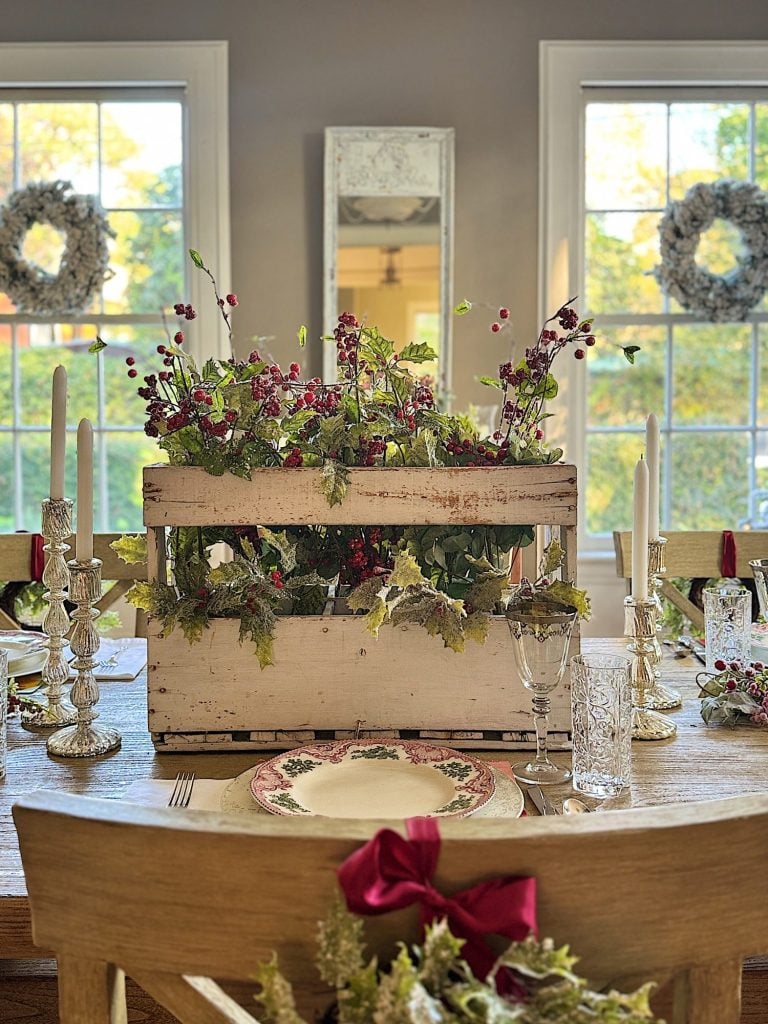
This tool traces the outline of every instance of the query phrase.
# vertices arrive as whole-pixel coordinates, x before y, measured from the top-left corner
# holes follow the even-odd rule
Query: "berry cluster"
[[[363,531],[361,536],[348,539],[346,552],[342,552],[339,577],[340,583],[355,586],[373,576],[384,572],[393,567],[390,556],[382,551],[382,530],[376,526]]]
[[[509,449],[509,442],[505,441],[497,447],[468,438],[460,439],[452,436],[446,443],[447,450],[458,459],[461,465],[473,467],[503,463],[507,457]]]
[[[177,316],[183,316],[188,321],[194,320],[197,316],[196,312],[190,304],[176,303],[174,306],[174,311]]]

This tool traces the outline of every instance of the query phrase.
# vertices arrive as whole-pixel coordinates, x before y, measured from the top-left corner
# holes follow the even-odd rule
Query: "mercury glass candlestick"
[[[676,734],[677,728],[674,722],[648,705],[648,691],[654,680],[652,659],[653,643],[656,633],[656,609],[654,601],[650,599],[642,600],[628,596],[624,601],[625,613],[624,635],[630,640],[626,649],[633,655],[630,666],[633,704],[632,739],[655,740],[670,738]]]
[[[668,710],[682,706],[682,698],[679,692],[661,682],[661,672],[662,650],[659,639],[662,611],[661,595],[662,577],[666,574],[665,551],[667,540],[664,536],[649,540],[648,549],[648,586],[649,600],[654,602],[656,610],[656,630],[653,640],[653,650],[651,656],[653,667],[653,680],[647,690],[646,697],[646,706],[655,710]]]
[[[100,613],[93,607],[101,595],[101,560],[93,558],[84,561],[72,560],[68,563],[70,578],[70,598],[77,605],[71,616],[74,623],[70,645],[76,657],[73,664],[78,675],[71,689],[71,699],[77,711],[76,723],[51,734],[47,742],[48,752],[54,756],[77,758],[98,756],[120,747],[121,735],[114,729],[92,724],[99,715],[93,709],[99,700],[99,689],[92,672],[96,662],[94,657],[99,647],[99,637],[93,623]]]
[[[37,728],[60,728],[75,722],[76,710],[63,696],[63,686],[69,677],[69,666],[63,654],[66,635],[71,625],[64,604],[70,579],[65,555],[70,546],[64,541],[71,535],[72,501],[66,498],[50,498],[42,502],[42,534],[46,542],[44,549],[48,555],[42,578],[47,589],[43,597],[48,604],[43,620],[43,631],[47,638],[48,655],[42,673],[46,702],[36,711],[22,714],[23,726]]]

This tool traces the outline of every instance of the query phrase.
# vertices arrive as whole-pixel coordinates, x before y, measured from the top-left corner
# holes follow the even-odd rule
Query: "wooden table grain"
[[[103,798],[120,798],[129,784],[143,778],[172,779],[180,769],[194,770],[200,778],[232,778],[260,759],[252,752],[229,753],[157,754],[151,745],[146,720],[146,678],[140,677],[134,681],[101,683],[102,698],[98,709],[104,722],[117,726],[123,738],[121,750],[93,761],[59,761],[46,756],[44,735],[24,731],[16,718],[9,723],[9,750],[7,779],[0,785],[0,959],[35,959],[50,955],[33,946],[24,878],[10,810],[15,800],[34,789],[50,789]],[[643,806],[685,801],[699,801],[768,790],[768,731],[745,725],[734,730],[706,727],[700,717],[695,676],[702,666],[688,657],[678,660],[667,657],[664,666],[664,680],[682,689],[685,699],[682,710],[670,713],[679,726],[677,738],[658,742],[633,743],[633,781],[630,793],[609,806]],[[584,651],[618,652],[622,649],[620,641],[583,640]],[[482,755],[495,760],[505,755],[495,751]],[[553,760],[568,761],[569,754],[553,754]],[[67,866],[62,864],[62,876],[65,882]]]

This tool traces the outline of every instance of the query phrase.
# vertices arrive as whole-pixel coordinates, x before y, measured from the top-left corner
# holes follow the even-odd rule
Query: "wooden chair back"
[[[277,952],[285,972],[296,982],[300,1008],[316,1007],[328,1000],[310,965],[315,945],[316,922],[325,916],[336,888],[335,868],[379,827],[393,823],[268,817],[245,820],[206,813],[153,809],[36,791],[13,808],[31,905],[34,941],[59,959],[61,1024],[116,1024],[124,1019],[123,971],[185,1024],[251,1022],[211,979],[249,979],[257,963]],[[533,875],[538,879],[540,933],[570,945],[582,958],[580,970],[594,982],[623,984],[678,974],[675,1024],[737,1024],[742,958],[768,949],[768,794],[695,804],[573,817],[444,822],[436,886],[447,894],[488,878],[511,874]],[[408,911],[367,921],[371,952],[388,953],[396,939],[415,939],[417,915]]]
[[[717,578],[722,575],[723,531],[669,531],[664,534],[668,540],[665,549],[666,578],[662,581],[662,593],[699,628],[704,629],[703,612],[689,601],[671,582],[669,578]],[[753,577],[748,561],[768,557],[768,530],[745,530],[733,532],[736,549],[736,577],[743,578]],[[632,531],[615,531],[613,535],[616,558],[617,576],[627,579],[631,578],[631,557]]]
[[[94,534],[94,555],[103,561],[102,578],[106,581],[117,581],[98,603],[99,610],[104,611],[115,604],[127,591],[135,580],[147,580],[147,568],[145,564],[130,565],[121,560],[109,545],[122,535],[118,533]],[[0,534],[0,580],[27,583],[32,581],[31,562],[33,535],[28,533]],[[0,608],[0,629],[19,629],[19,625],[7,612]],[[137,635],[147,636],[143,615],[137,618]],[[74,557],[71,551],[67,557]]]

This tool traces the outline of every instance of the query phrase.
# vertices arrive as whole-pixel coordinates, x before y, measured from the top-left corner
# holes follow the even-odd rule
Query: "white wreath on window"
[[[743,321],[761,299],[768,287],[768,195],[755,184],[722,179],[712,184],[698,183],[688,190],[683,200],[671,203],[659,224],[661,264],[653,272],[663,289],[690,312],[712,322]],[[695,258],[701,236],[717,218],[729,221],[739,228],[746,252],[737,258],[737,266],[726,274],[717,275],[698,265]]]
[[[77,314],[86,309],[93,295],[109,275],[109,255],[107,238],[115,236],[102,209],[93,196],[68,193],[72,186],[70,182],[54,181],[32,184],[11,194],[0,211],[0,290],[6,293],[20,312],[44,315]],[[23,258],[24,240],[29,229],[36,223],[46,223],[65,234],[65,244],[57,275],[53,275]]]

